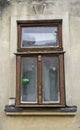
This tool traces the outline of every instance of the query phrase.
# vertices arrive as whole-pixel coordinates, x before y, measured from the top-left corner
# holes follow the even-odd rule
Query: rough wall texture
[[[46,6],[43,12],[39,9],[36,13],[33,8],[34,1],[32,0],[0,0],[0,130],[38,130],[66,130],[80,130],[80,0],[66,0],[68,1],[62,0],[55,0],[49,1],[41,0],[40,2],[46,3]],[[11,42],[10,38],[11,34],[11,17],[16,16],[21,17],[27,16],[28,19],[35,18],[39,20],[41,16],[44,19],[50,16],[54,16],[68,12],[69,16],[69,24],[65,24],[66,28],[69,28],[69,41],[68,45],[65,45],[66,50],[67,50],[65,58],[66,58],[66,63],[65,67],[66,71],[65,75],[66,85],[66,94],[67,104],[71,105],[75,105],[78,107],[78,111],[76,116],[75,117],[65,116],[47,116],[49,117],[43,116],[22,116],[10,117],[5,115],[4,108],[5,105],[8,104],[8,100],[11,95],[11,90],[13,94],[13,90],[15,87],[15,83],[12,82],[11,72],[12,73],[14,69],[15,69],[13,65],[10,69],[10,63],[11,63],[10,59],[11,51]],[[65,40],[64,38],[64,41],[68,41],[67,37],[67,35]]]

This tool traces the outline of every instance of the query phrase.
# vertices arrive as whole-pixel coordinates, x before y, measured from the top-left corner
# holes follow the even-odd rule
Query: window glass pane
[[[59,78],[58,74],[59,76],[58,70],[59,72],[58,67],[58,57],[43,57],[42,61],[43,71],[43,102],[59,102],[59,81],[58,76]]]
[[[58,32],[57,27],[23,27],[22,30],[22,47],[28,47],[35,46],[33,47],[40,46],[58,46]]]
[[[37,98],[36,94],[37,96],[36,92],[37,94],[36,85],[36,79],[37,69],[36,71],[37,67],[37,63],[36,58],[29,57],[31,58],[27,57],[28,58],[25,57],[23,58],[22,59],[22,89],[21,94],[22,92],[21,97],[21,102],[36,102],[37,100],[36,96]]]

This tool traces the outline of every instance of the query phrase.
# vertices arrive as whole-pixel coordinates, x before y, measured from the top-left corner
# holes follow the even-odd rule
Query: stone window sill
[[[11,116],[25,116],[32,115],[30,116],[35,115],[36,116],[40,115],[40,116],[45,115],[54,116],[52,115],[56,116],[58,115],[59,116],[72,116],[76,115],[77,109],[77,107],[75,106],[69,106],[58,108],[17,108],[14,106],[5,106],[5,111],[6,115]]]

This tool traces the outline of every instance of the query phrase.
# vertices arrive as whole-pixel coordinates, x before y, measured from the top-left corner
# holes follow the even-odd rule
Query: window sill
[[[42,116],[43,115],[44,116],[45,115],[49,116],[47,115],[51,116],[55,115],[53,116],[75,116],[77,111],[77,107],[75,106],[69,106],[58,108],[17,108],[14,106],[7,106],[6,105],[5,110],[6,115],[11,116],[24,116],[28,115],[26,116],[31,115],[32,116],[33,115],[38,116],[38,115]]]

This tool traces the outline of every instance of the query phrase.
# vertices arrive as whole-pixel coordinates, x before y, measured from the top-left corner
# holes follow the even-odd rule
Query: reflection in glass
[[[36,77],[37,69],[36,71],[37,65],[37,63],[36,58],[29,57],[31,58],[27,57],[28,58],[25,57],[23,58],[22,59],[22,78],[21,76],[22,80],[22,89],[21,94],[22,92],[21,97],[21,102],[36,102],[36,94],[37,96],[36,91]]]
[[[43,69],[43,87],[44,85],[43,90],[43,102],[49,102],[47,103],[51,102],[49,103],[59,101],[59,93],[58,92],[59,86],[58,81],[59,83],[58,78],[58,58],[56,57],[44,57],[42,61]]]
[[[57,27],[23,27],[22,30],[22,47],[26,47],[35,46],[35,47],[38,46],[58,46],[58,40]]]

